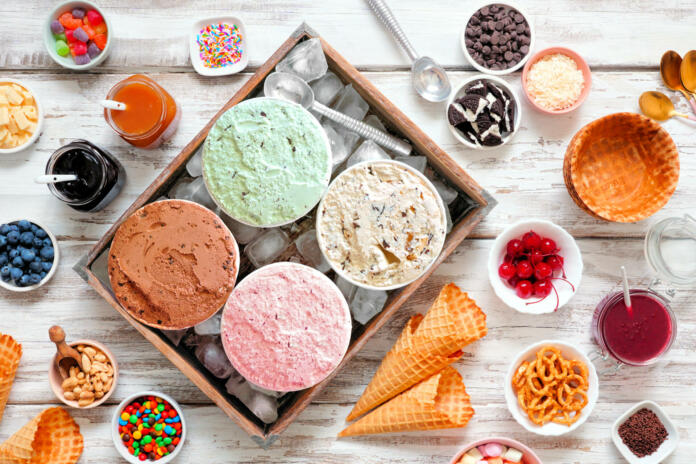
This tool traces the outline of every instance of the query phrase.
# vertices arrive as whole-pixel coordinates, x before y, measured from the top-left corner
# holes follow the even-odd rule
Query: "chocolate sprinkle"
[[[618,432],[623,442],[631,451],[635,455],[640,458],[650,455],[657,451],[662,444],[667,439],[668,434],[663,424],[654,412],[643,407],[627,419],[619,428]]]

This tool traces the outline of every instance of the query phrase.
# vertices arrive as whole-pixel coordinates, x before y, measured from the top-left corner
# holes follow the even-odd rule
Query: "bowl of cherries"
[[[581,280],[583,265],[580,251],[573,237],[562,228],[549,221],[541,220],[530,220],[516,223],[508,227],[495,240],[489,255],[488,267],[490,282],[497,296],[509,306],[522,313],[541,314],[554,312],[568,302],[576,292]]]

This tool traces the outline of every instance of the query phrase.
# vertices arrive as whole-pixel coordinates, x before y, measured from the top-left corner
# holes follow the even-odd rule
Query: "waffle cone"
[[[450,366],[445,368],[440,372],[417,384],[381,406],[359,420],[341,432],[340,437],[370,434],[465,427],[474,413],[471,404],[460,374]]]
[[[461,348],[486,335],[485,315],[472,299],[453,284],[448,284],[442,290],[426,316],[416,315],[411,318],[396,343],[384,358],[377,372],[347,418],[348,422],[355,419],[406,390],[422,380],[431,376],[459,359],[462,354]]]
[[[0,422],[2,419],[3,414],[16,373],[22,354],[22,346],[13,339],[10,335],[0,334]]]
[[[18,431],[0,446],[0,464],[76,464],[83,450],[83,439],[78,426],[73,419],[63,408],[55,407],[45,410]]]
[[[635,222],[649,217],[664,206],[676,189],[679,175],[679,156],[676,146],[668,133],[655,121],[635,113],[617,113],[603,117],[583,127],[572,139],[566,152],[564,163],[564,179],[571,197],[580,207],[594,216],[608,221],[625,222]]]

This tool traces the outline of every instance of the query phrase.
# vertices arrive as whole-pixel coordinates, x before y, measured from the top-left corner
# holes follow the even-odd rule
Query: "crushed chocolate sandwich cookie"
[[[518,11],[510,6],[499,4],[492,4],[483,7],[474,13],[467,24],[465,31],[465,45],[470,56],[480,65],[491,70],[500,71],[514,67],[529,53],[531,40],[531,28],[525,17]]]
[[[642,408],[627,419],[619,428],[618,432],[623,442],[630,450],[635,455],[640,458],[651,455],[656,452],[668,436],[668,432],[663,424],[654,412],[646,408]]]
[[[463,96],[455,100],[448,108],[448,121],[460,131],[467,140],[476,145],[489,146],[496,146],[502,144],[505,138],[513,131],[517,109],[515,100],[505,89],[489,80],[484,79],[475,81],[465,88]]]

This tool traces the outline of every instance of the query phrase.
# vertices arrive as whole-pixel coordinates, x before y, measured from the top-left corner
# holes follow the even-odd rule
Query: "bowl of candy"
[[[542,464],[541,460],[530,448],[515,440],[499,437],[494,437],[476,441],[465,446],[450,462],[450,464],[478,464],[482,463],[495,464]]]
[[[549,221],[541,220],[519,221],[505,229],[495,240],[489,254],[488,269],[490,282],[497,296],[510,307],[522,313],[535,314],[553,313],[567,303],[576,292],[581,280],[583,265],[580,251],[573,237],[562,228]]]
[[[110,51],[112,40],[112,27],[109,19],[98,6],[91,2],[84,1],[69,1],[59,3],[47,16],[44,27],[44,44],[51,58],[59,65],[74,70],[89,70],[102,63]]]
[[[186,422],[179,404],[169,396],[160,392],[146,391],[130,395],[121,402],[115,411],[112,421],[112,437],[114,445],[121,456],[128,462],[132,464],[155,461],[161,464],[165,464],[174,460],[181,450],[185,440],[187,431]]]
[[[22,219],[0,224],[0,287],[17,292],[27,292],[39,288],[51,279],[55,273],[59,258],[59,250],[56,238],[46,227],[33,220]]]

